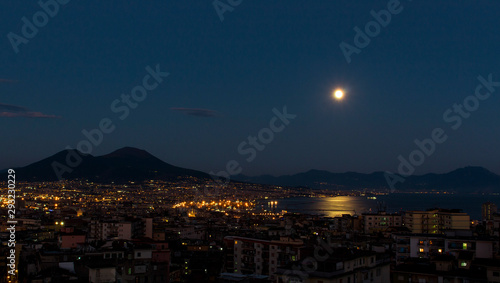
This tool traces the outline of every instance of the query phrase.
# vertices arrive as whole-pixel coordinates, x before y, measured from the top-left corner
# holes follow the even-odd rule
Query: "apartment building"
[[[265,240],[232,236],[224,237],[224,241],[226,248],[226,259],[225,266],[226,272],[240,274],[268,275],[272,279],[279,266],[284,266],[290,263],[300,260],[301,256],[301,249],[304,245],[303,241],[281,236],[279,240]]]
[[[362,213],[363,223],[363,230],[365,234],[370,234],[384,231],[390,227],[401,227],[403,224],[403,216],[399,213],[394,213],[390,214],[385,212],[380,212],[376,213]]]
[[[488,237],[456,236],[452,236],[433,234],[393,234],[396,256],[396,264],[400,264],[410,259],[421,258],[428,259],[432,257],[443,255],[450,255],[458,260],[463,254],[467,255],[472,259],[478,259],[493,258],[495,253],[498,252],[498,244],[496,238]],[[463,267],[467,266],[466,262]]]
[[[496,204],[491,202],[487,202],[482,204],[482,220],[485,221],[489,221],[493,220],[494,216],[494,215],[498,213],[498,208]]]
[[[90,240],[105,240],[114,238],[118,239],[129,240],[140,237],[144,236],[145,232],[144,224],[141,219],[129,219],[125,220],[92,220],[90,224]]]
[[[331,255],[325,260],[311,260],[317,264],[311,264],[304,262],[300,262],[294,265],[290,265],[285,268],[279,268],[276,277],[278,283],[356,283],[360,282],[381,283],[385,283],[390,282],[390,256],[383,254],[378,254],[374,252],[355,250],[351,250],[344,248],[340,248],[333,251]]]
[[[449,209],[431,209],[426,211],[407,211],[404,216],[404,224],[412,233],[419,234],[440,234],[447,230],[470,230],[470,226],[471,224],[469,215],[457,209],[447,210]]]

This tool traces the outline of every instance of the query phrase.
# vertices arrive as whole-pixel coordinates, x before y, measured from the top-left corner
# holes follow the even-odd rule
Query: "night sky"
[[[1,11],[0,74],[0,169],[23,166],[54,154],[85,139],[82,131],[97,128],[102,119],[109,118],[116,130],[104,135],[102,143],[93,148],[92,155],[102,155],[127,145],[144,149],[170,164],[209,172],[223,170],[230,159],[238,161],[246,175],[269,174],[290,174],[315,169],[342,172],[397,171],[399,155],[407,158],[417,147],[413,140],[430,138],[434,128],[441,128],[448,137],[416,170],[417,174],[431,172],[442,173],[469,165],[482,166],[500,175],[500,122],[500,86],[486,99],[455,129],[456,121],[446,122],[442,114],[475,93],[479,75],[500,82],[500,1],[400,1],[399,10],[361,52],[351,54],[349,64],[339,46],[342,41],[354,47],[355,27],[362,29],[374,18],[369,11],[386,9],[393,1],[279,1],[245,0],[224,13],[222,21],[211,1],[69,1],[31,38],[13,48],[9,33],[22,36],[23,16],[33,23],[33,15],[42,10],[37,1],[5,0]],[[148,67],[154,68],[170,74],[122,120],[122,112],[114,113],[111,108],[113,102],[142,83]],[[267,127],[275,115],[273,108],[281,112],[286,105],[288,114],[298,115],[248,162],[249,154],[240,155],[238,146]],[[330,96],[337,87],[345,90],[345,98],[339,102]]]

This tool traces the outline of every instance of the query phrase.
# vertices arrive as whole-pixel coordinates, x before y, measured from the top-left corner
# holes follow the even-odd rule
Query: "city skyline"
[[[101,143],[93,147],[92,155],[101,155],[127,145],[144,149],[168,163],[205,172],[225,170],[228,162],[236,159],[245,175],[292,174],[313,169],[342,172],[398,171],[401,156],[407,159],[418,147],[415,142],[432,138],[434,129],[441,129],[448,139],[437,146],[413,174],[443,173],[467,166],[480,166],[500,175],[499,152],[494,148],[500,138],[496,106],[500,99],[495,91],[500,75],[494,55],[500,43],[495,27],[500,21],[495,12],[500,6],[495,2],[457,4],[451,1],[429,4],[412,1],[378,1],[371,3],[307,3],[292,1],[286,3],[244,2],[223,13],[211,3],[169,3],[158,1],[117,6],[110,3],[80,3],[64,1],[31,38],[24,37],[26,21],[33,24],[34,14],[45,9],[35,2],[29,4],[7,1],[6,6],[11,12],[1,19],[5,34],[1,45],[4,68],[0,75],[0,124],[8,135],[0,141],[0,169],[25,166],[87,139],[83,132],[98,129],[103,119],[110,119],[114,130],[104,135]],[[241,155],[240,145],[270,126],[271,120],[285,107],[290,115],[296,115],[283,130],[276,131],[264,149]],[[127,102],[121,95],[129,95],[137,86],[143,86],[148,92],[138,99]],[[479,84],[483,98],[487,89],[492,93],[488,98],[473,100]],[[339,88],[345,92],[343,100],[332,100],[332,93]],[[370,31],[371,22],[378,22],[380,30]]]

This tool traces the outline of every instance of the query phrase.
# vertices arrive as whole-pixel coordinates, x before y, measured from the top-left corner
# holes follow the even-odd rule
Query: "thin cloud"
[[[61,118],[60,116],[43,114],[44,113],[38,112],[24,112],[20,113],[4,112],[0,112],[0,117],[11,117],[9,118],[16,117],[36,118]]]
[[[6,117],[11,118],[16,117],[37,118],[61,118],[61,117],[54,115],[45,114],[40,112],[29,111],[27,108],[19,106],[1,103],[0,104],[0,117]]]
[[[0,83],[17,83],[18,81],[19,80],[14,80],[10,79],[0,78]]]
[[[199,117],[216,117],[220,116],[220,113],[214,110],[205,109],[191,108],[170,108],[171,110],[176,111],[183,113],[187,115]]]
[[[0,103],[0,111],[17,112],[27,112],[28,110],[29,109],[19,106],[12,105]]]

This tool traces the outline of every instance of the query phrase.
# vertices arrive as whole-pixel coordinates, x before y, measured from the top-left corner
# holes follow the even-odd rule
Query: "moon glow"
[[[339,89],[336,89],[333,94],[333,96],[336,100],[340,100],[343,99],[344,95],[344,94],[343,90]]]

